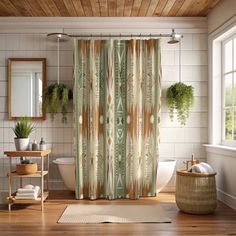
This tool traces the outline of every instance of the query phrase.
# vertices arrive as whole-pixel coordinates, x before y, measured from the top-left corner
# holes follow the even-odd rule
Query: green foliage
[[[193,106],[194,98],[194,88],[185,84],[181,82],[177,83],[176,83],[168,88],[166,96],[167,100],[168,107],[169,107],[170,118],[173,122],[174,113],[175,109],[177,113],[177,118],[180,123],[183,127],[186,123],[186,121],[189,116],[189,111],[192,106]]]
[[[28,159],[24,159],[26,160],[21,160],[21,164],[34,164]]]
[[[31,121],[31,119],[27,117],[23,117],[25,118],[20,118],[16,123],[14,128],[12,128],[12,129],[15,134],[17,138],[28,138],[31,132],[35,129],[34,125],[30,123]]]
[[[69,98],[69,89],[67,86],[67,85],[61,83],[59,84],[55,83],[46,87],[44,97],[43,109],[45,113],[46,112],[49,111],[52,121],[54,118],[55,113],[57,113],[58,109],[61,108],[62,116],[62,122],[65,123],[67,122],[67,114]]]

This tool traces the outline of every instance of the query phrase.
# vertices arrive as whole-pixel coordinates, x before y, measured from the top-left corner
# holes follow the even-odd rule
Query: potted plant
[[[16,123],[14,128],[12,128],[12,129],[16,136],[14,139],[15,143],[16,150],[19,151],[24,151],[28,149],[29,143],[29,136],[31,133],[35,128],[30,122],[31,119],[26,117],[22,118],[20,118]]]
[[[189,85],[189,86],[181,82],[178,82],[169,87],[167,90],[166,99],[167,97],[167,103],[169,110],[170,118],[173,122],[174,112],[175,110],[177,113],[177,118],[180,123],[183,127],[186,123],[187,118],[189,117],[189,113],[190,109],[193,105],[194,99],[194,89],[193,87]]]
[[[54,119],[55,112],[56,114],[60,108],[61,109],[62,115],[62,122],[65,123],[67,122],[67,116],[68,104],[69,100],[72,96],[72,92],[69,90],[68,86],[62,83],[55,83],[46,87],[45,91],[44,96],[43,108],[44,112],[49,112],[52,120]]]

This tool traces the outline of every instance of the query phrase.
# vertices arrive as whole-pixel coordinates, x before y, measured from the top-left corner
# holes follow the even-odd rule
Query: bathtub
[[[53,163],[57,164],[59,169],[59,171],[66,187],[70,190],[75,191],[75,169],[74,158],[60,158],[55,160],[54,159]],[[171,178],[173,174],[175,169],[176,161],[174,160],[162,160],[164,161],[159,161],[158,165],[157,178],[156,193],[158,193],[167,185]]]

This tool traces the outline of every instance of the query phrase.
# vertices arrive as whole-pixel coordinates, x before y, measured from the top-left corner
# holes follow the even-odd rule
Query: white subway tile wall
[[[188,121],[185,127],[181,128],[176,119],[172,122],[170,121],[165,99],[166,88],[179,80],[178,76],[179,54],[179,45],[170,45],[166,43],[167,39],[162,39],[162,84],[161,129],[160,160],[167,159],[177,159],[177,168],[182,166],[185,160],[191,158],[191,154],[194,153],[198,159],[204,161],[206,156],[201,144],[207,142],[207,130],[208,126],[207,121],[208,114],[207,101],[207,34],[185,34],[181,44],[182,50],[181,58],[182,60],[182,81],[195,87],[195,102]],[[7,100],[7,59],[10,57],[41,57],[47,59],[47,83],[51,83],[57,80],[57,47],[56,43],[47,40],[46,34],[0,34],[0,192],[7,192],[7,180],[6,176],[8,168],[8,160],[2,157],[4,150],[14,150],[14,136],[11,128],[15,123],[7,119],[8,115]],[[72,103],[71,101],[67,124],[62,124],[60,114],[58,114],[52,122],[47,114],[47,121],[40,121],[36,122],[37,128],[30,138],[39,141],[42,136],[52,148],[52,154],[50,160],[50,188],[55,189],[65,189],[57,168],[51,161],[60,157],[73,157],[73,150]],[[60,43],[60,77],[61,81],[67,84],[72,88],[73,80],[73,58],[72,41]],[[170,191],[174,191],[175,181],[175,175],[165,190]],[[17,189],[17,179],[13,188]],[[35,184],[31,178],[28,182]]]

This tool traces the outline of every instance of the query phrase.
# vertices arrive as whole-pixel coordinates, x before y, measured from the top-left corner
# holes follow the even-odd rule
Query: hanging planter
[[[58,111],[62,113],[62,122],[65,123],[67,122],[67,114],[69,101],[73,96],[72,92],[65,83],[60,83],[60,41],[67,41],[71,38],[66,34],[60,33],[53,33],[47,35],[49,39],[54,40],[52,41],[57,41],[57,54],[58,59],[57,64],[57,75],[58,73],[57,79],[57,83],[54,83],[47,86],[44,93],[43,108],[44,112],[49,112],[52,120],[53,120],[55,115]]]
[[[171,121],[173,121],[174,113],[175,110],[177,113],[177,118],[180,123],[183,127],[186,123],[187,118],[189,117],[189,113],[190,109],[193,105],[194,99],[194,88],[185,84],[181,82],[178,82],[168,88],[166,96],[167,100],[167,104],[169,109],[169,113]]]
[[[169,115],[172,122],[174,117],[174,114],[175,110],[177,114],[177,118],[180,124],[183,126],[186,124],[186,121],[189,116],[190,109],[193,105],[194,99],[194,88],[181,82],[181,40],[179,40],[179,82],[172,85],[167,89],[166,97],[169,110]]]
[[[68,86],[62,83],[57,84],[57,82],[46,87],[45,91],[44,98],[43,108],[45,112],[49,112],[52,120],[54,119],[54,114],[60,111],[61,111],[62,115],[62,122],[65,123],[67,122],[67,115],[69,100],[72,96],[71,93],[73,93],[69,90]]]

